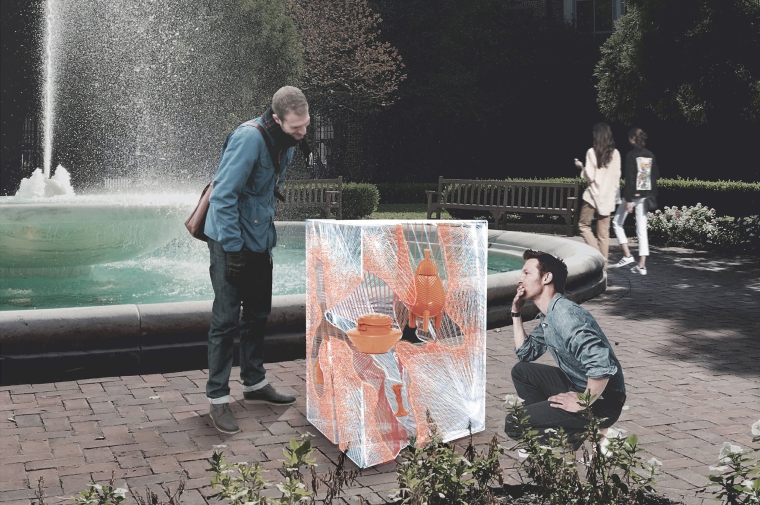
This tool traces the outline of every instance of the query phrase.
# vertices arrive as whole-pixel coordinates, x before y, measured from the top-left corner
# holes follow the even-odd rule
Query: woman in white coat
[[[575,165],[581,169],[581,174],[588,182],[588,186],[583,195],[583,200],[579,220],[579,228],[582,235],[587,244],[599,250],[605,259],[605,265],[608,258],[610,227],[610,215],[615,209],[621,174],[621,158],[614,141],[610,127],[607,123],[602,122],[593,126],[593,147],[587,151],[585,165],[576,158]],[[596,238],[591,229],[591,222],[596,216]]]

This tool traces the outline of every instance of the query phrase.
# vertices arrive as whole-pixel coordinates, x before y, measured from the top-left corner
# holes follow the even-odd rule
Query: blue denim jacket
[[[207,236],[222,244],[224,251],[233,252],[245,249],[256,252],[270,252],[276,245],[276,232],[274,224],[274,188],[282,185],[287,167],[293,159],[295,148],[291,147],[284,150],[281,156],[281,169],[279,179],[275,181],[275,169],[265,142],[259,131],[254,127],[244,123],[228,135],[223,147],[219,167],[214,179],[204,231]],[[255,122],[261,124],[261,119],[256,117]]]
[[[547,315],[539,314],[540,322],[527,338],[523,345],[516,352],[519,361],[534,361],[549,350],[559,367],[580,391],[585,391],[588,378],[609,378],[607,389],[626,393],[622,368],[609,343],[593,316],[580,306],[557,293],[548,304]]]

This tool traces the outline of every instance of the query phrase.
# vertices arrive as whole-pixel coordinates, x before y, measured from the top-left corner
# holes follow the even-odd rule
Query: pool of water
[[[208,271],[209,261],[207,246],[185,234],[153,252],[131,260],[93,266],[90,275],[71,278],[30,277],[26,278],[0,278],[0,310],[14,310],[126,304],[141,304],[209,300],[214,298]],[[279,232],[278,245],[273,251],[274,259],[274,278],[273,295],[283,295],[305,293],[305,280],[302,274],[305,269],[304,239],[301,231],[297,234],[286,231]],[[519,269],[524,261],[519,257],[489,250],[488,275]]]

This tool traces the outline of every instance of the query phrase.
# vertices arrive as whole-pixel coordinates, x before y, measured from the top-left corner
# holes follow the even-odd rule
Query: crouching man
[[[547,428],[563,428],[576,451],[584,443],[581,435],[588,424],[578,400],[578,393],[590,392],[594,397],[591,409],[596,416],[606,418],[601,425],[605,432],[619,417],[626,398],[622,368],[609,343],[593,316],[583,308],[563,296],[568,273],[567,268],[563,261],[547,253],[529,250],[522,255],[525,261],[512,307],[515,349],[519,361],[512,370],[512,379],[518,396],[523,399],[529,424],[543,436]],[[533,301],[540,311],[540,322],[530,334],[526,336],[520,312],[526,301]],[[531,362],[543,355],[548,349],[559,368]],[[505,422],[505,431],[510,438],[519,438],[513,417],[508,415]]]

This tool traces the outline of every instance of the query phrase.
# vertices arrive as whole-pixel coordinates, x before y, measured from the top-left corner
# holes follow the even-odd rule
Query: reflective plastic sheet
[[[392,461],[414,436],[420,445],[429,440],[428,414],[446,441],[485,429],[487,225],[486,221],[351,221],[309,220],[306,224],[306,261],[307,419],[361,468]],[[415,337],[398,340],[401,332]],[[372,354],[358,350],[372,350]]]

